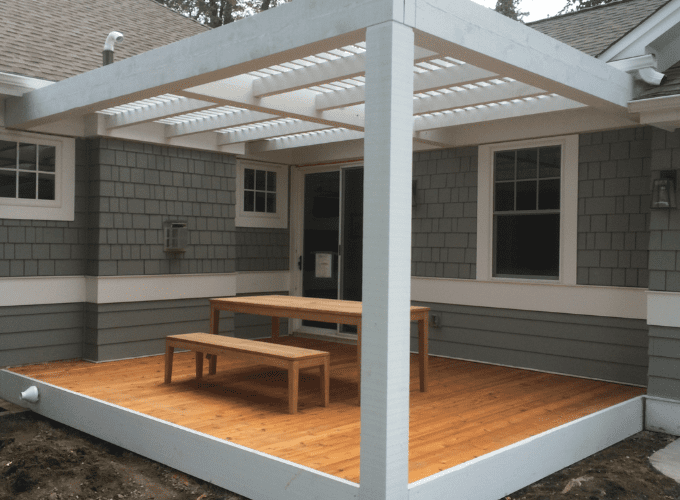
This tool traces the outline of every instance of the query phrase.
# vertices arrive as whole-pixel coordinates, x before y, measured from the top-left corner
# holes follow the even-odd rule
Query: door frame
[[[303,251],[304,195],[304,178],[306,174],[339,171],[348,168],[365,166],[363,159],[346,162],[340,162],[331,164],[304,166],[295,166],[291,169],[290,178],[290,250],[290,285],[289,294],[295,296],[302,296],[302,272],[298,267],[298,259]],[[289,332],[294,333],[304,333],[344,339],[356,340],[356,334],[341,333],[337,330],[333,333],[326,329],[303,327],[300,319],[291,318],[289,324]],[[342,200],[344,196],[342,182],[343,178],[341,171],[340,180],[340,217],[339,226],[340,238],[342,234],[342,221],[343,213]],[[339,273],[342,265],[341,257],[339,255],[338,266]]]

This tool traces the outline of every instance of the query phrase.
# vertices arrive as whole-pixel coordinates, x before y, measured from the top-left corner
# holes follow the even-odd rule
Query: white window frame
[[[478,147],[478,199],[477,222],[477,257],[476,280],[481,281],[527,282],[551,285],[558,284],[575,285],[577,272],[577,232],[578,210],[578,135],[565,136],[532,140],[482,145]],[[548,146],[561,146],[560,221],[559,280],[498,277],[493,276],[493,221],[494,181],[493,170],[494,152],[499,151],[543,147]]]
[[[274,164],[259,162],[248,160],[238,160],[236,167],[236,200],[235,227],[281,228],[288,228],[288,185],[289,167],[285,165]],[[247,212],[243,210],[244,176],[244,169],[246,168],[276,172],[277,176],[276,197],[276,213],[271,213]]]
[[[0,198],[0,219],[41,220],[74,221],[75,180],[75,139],[12,131],[0,128],[0,140],[29,143],[55,147],[55,200]]]

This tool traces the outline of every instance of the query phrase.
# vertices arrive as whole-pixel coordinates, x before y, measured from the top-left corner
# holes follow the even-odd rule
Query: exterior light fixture
[[[182,221],[166,221],[164,224],[164,252],[172,254],[179,254],[185,252],[188,242],[188,234],[187,223]]]
[[[651,209],[670,209],[676,207],[676,198],[675,193],[677,182],[677,172],[674,170],[670,170],[666,171],[661,171],[659,179],[654,180],[653,184]]]

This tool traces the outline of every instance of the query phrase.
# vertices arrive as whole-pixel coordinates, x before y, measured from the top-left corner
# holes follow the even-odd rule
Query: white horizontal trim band
[[[261,293],[287,291],[289,282],[289,271],[276,271],[274,272],[255,272],[183,275],[116,276],[102,277],[79,276],[0,278],[0,307],[88,302],[96,304],[183,299],[230,296],[242,293]]]
[[[412,300],[422,302],[546,312],[638,319],[647,319],[647,302],[645,298],[646,289],[633,288],[568,285],[548,283],[520,283],[413,277],[412,282]]]
[[[667,292],[647,291],[647,323],[650,325],[680,328],[680,293]]]

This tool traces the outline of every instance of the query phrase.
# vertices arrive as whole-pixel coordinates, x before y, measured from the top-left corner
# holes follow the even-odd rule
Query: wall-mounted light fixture
[[[176,254],[185,252],[188,242],[188,234],[187,223],[182,221],[166,221],[164,224],[164,251],[168,253],[172,253]]]
[[[660,178],[653,181],[652,200],[651,208],[656,209],[668,209],[676,207],[676,199],[675,192],[677,184],[677,171],[673,170],[660,171]]]

